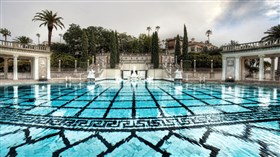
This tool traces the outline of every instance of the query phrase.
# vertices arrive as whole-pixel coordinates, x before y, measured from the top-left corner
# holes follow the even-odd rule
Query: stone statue
[[[95,72],[92,68],[88,73],[87,78],[89,82],[94,82],[95,80]]]
[[[133,71],[131,75],[131,80],[134,81],[138,80],[138,75],[136,74],[136,70],[134,69],[136,69],[134,65],[133,70]]]
[[[174,81],[182,81],[182,71],[181,71],[177,69],[175,72],[175,76]]]

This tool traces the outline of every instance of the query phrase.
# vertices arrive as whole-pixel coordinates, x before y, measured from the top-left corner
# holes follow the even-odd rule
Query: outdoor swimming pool
[[[98,82],[94,84],[48,84],[17,86],[0,86],[0,156],[119,156],[212,156],[280,156],[280,89],[264,87],[214,84],[176,84],[167,81],[139,82],[119,82],[109,80]]]

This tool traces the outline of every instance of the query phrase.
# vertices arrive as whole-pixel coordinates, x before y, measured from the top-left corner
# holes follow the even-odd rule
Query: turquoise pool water
[[[199,156],[280,156],[280,88],[215,84],[175,84],[167,81],[141,82],[119,82],[107,80],[98,82],[94,84],[47,84],[20,86],[0,86],[0,156],[103,156]]]

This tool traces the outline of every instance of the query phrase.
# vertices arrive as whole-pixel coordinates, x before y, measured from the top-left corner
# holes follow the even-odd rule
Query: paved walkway
[[[0,86],[3,85],[17,85],[32,84],[57,83],[66,83],[65,78],[53,78],[53,79],[46,81],[38,81],[30,79],[21,79],[17,80],[5,79],[0,79]],[[219,83],[234,84],[249,85],[268,86],[275,86],[280,87],[280,81],[272,81],[268,80],[264,81],[258,81],[250,80],[240,81],[232,83],[227,83],[223,81],[213,79],[209,80],[210,79],[206,80],[206,83]],[[71,82],[77,83],[82,82],[86,82],[86,80],[84,77],[81,81],[79,78],[73,78],[72,77]],[[187,80],[185,80],[182,82],[189,83],[199,83],[199,79],[191,79]]]

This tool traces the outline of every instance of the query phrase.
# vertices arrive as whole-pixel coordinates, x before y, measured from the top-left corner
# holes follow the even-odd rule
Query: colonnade
[[[233,78],[237,81],[242,80],[246,77],[242,75],[245,75],[245,66],[244,64],[246,57],[234,56],[236,57],[227,57],[223,56],[222,61],[223,66],[222,69],[222,80],[226,80],[228,76],[229,77],[235,77]],[[275,79],[275,63],[276,57],[274,56],[267,56],[267,57],[264,55],[258,55],[259,63],[258,75],[258,79],[259,81],[263,81],[264,79],[265,73],[264,75],[265,70],[264,65],[264,58],[270,58],[271,60],[270,74],[271,78],[270,78],[273,82]],[[229,62],[232,62],[233,60],[234,74],[229,72],[228,70]]]
[[[50,57],[43,57],[33,56],[35,57],[30,57],[31,61],[31,69],[32,77],[34,80],[38,80],[43,78],[47,79],[51,79],[51,66]],[[13,75],[12,79],[14,80],[18,80],[19,79],[18,74],[18,62],[21,56],[17,55],[12,55],[14,56],[7,56],[3,57],[4,61],[4,79],[8,79],[8,61],[9,59],[13,59]],[[42,68],[46,68],[46,76],[40,75],[40,70],[42,70]],[[45,59],[46,61],[46,65],[42,67],[40,67],[42,63],[41,61],[40,63],[40,59]]]

